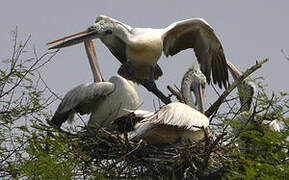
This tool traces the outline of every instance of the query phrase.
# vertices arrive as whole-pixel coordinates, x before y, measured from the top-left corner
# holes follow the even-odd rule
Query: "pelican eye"
[[[205,88],[206,84],[206,80],[202,80],[201,83],[201,87],[204,88]]]
[[[108,29],[110,30],[106,30],[105,33],[106,34],[112,34],[112,30]]]
[[[88,32],[90,32],[96,29],[96,27],[95,26],[91,26],[88,28]]]

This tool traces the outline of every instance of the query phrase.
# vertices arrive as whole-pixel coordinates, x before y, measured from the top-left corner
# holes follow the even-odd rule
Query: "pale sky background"
[[[1,35],[0,48],[0,60],[10,57],[12,49],[11,33],[18,25],[19,37],[24,40],[30,33],[32,36],[28,50],[33,50],[34,45],[37,49],[39,55],[47,51],[45,43],[68,34],[80,31],[90,26],[98,15],[103,14],[113,17],[133,27],[142,27],[163,28],[175,21],[195,17],[204,18],[214,29],[222,42],[226,57],[230,60],[242,71],[254,64],[256,60],[261,60],[267,57],[271,60],[251,77],[261,76],[265,78],[269,90],[289,92],[289,61],[286,60],[281,52],[282,48],[289,54],[289,1],[254,1],[250,0],[234,1],[226,1],[222,0],[214,1],[173,0],[167,1],[156,0],[130,1],[105,0],[83,1],[73,1],[49,0],[45,1],[35,0],[16,1],[12,0],[2,0],[0,8]],[[76,86],[93,80],[83,43],[69,48],[62,49],[54,59],[41,70],[43,78],[53,91],[63,96],[67,91]],[[192,50],[187,50],[169,58],[162,57],[159,62],[164,74],[157,82],[158,87],[167,94],[166,85],[175,83],[179,86],[183,75],[191,64],[196,63],[196,59]],[[95,40],[98,57],[104,78],[108,80],[110,76],[115,74],[120,64],[99,40]],[[144,105],[140,108],[153,110],[153,100],[155,96],[146,91],[142,86],[137,88]],[[209,86],[206,92],[206,109],[216,99],[216,95]],[[58,101],[50,107],[53,112],[59,103]]]

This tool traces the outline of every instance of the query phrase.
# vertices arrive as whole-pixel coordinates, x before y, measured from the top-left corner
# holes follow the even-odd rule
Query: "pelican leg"
[[[144,84],[144,85],[147,89],[148,90],[152,92],[153,91],[155,90],[153,89],[157,89],[157,87],[155,83],[154,76],[154,66],[151,66],[150,73],[150,78],[148,79],[143,80]]]
[[[154,79],[154,66],[151,67],[150,79],[143,80],[141,83],[147,90],[154,93],[157,97],[163,101],[163,103],[167,104],[171,103],[171,102],[170,98],[165,96],[157,87]]]
[[[126,61],[127,62],[123,63],[123,65],[126,70],[128,74],[131,78],[135,77],[135,72],[133,67],[131,63]]]

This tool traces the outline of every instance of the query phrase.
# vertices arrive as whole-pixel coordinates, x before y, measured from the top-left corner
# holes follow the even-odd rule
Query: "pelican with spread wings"
[[[200,65],[201,70],[210,84],[211,80],[211,73],[214,84],[218,84],[220,88],[227,87],[228,79],[228,73],[226,61],[222,46],[220,41],[212,27],[203,19],[199,18],[193,18],[175,22],[163,29],[143,28],[133,28],[117,20],[107,16],[102,15],[97,17],[95,22],[92,26],[85,30],[48,43],[46,44],[52,44],[73,37],[75,37],[49,48],[52,49],[62,48],[80,43],[84,41],[98,38],[105,44],[110,51],[122,64],[119,70],[119,74],[126,78],[143,85],[163,100],[167,105],[170,101],[168,97],[167,99],[158,89],[154,81],[162,75],[162,71],[157,63],[163,51],[165,56],[172,56],[182,51],[190,48],[194,49],[195,54]]]

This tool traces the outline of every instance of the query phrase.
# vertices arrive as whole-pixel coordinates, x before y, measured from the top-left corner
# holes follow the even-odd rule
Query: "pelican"
[[[157,62],[163,51],[166,57],[173,56],[181,51],[189,48],[193,48],[202,71],[206,77],[209,84],[211,80],[211,70],[214,84],[218,83],[220,88],[227,87],[228,79],[228,71],[225,57],[221,43],[211,26],[203,19],[199,18],[193,18],[175,22],[163,29],[141,28],[133,28],[128,25],[121,22],[108,16],[101,15],[96,18],[95,24],[85,30],[48,43],[46,44],[52,44],[72,37],[76,37],[49,48],[52,49],[62,48],[80,43],[85,40],[99,38],[116,58],[123,64],[118,71],[120,75],[135,82],[140,83],[145,86],[148,90],[153,92],[158,96],[158,90],[154,81],[160,77],[163,73]],[[165,103],[167,104],[171,101],[167,99]]]
[[[122,109],[136,109],[139,104],[139,97],[133,84],[133,83],[118,75],[111,77],[108,82],[102,82],[102,77],[98,66],[94,47],[92,41],[89,43],[85,42],[87,53],[91,68],[95,78],[94,79],[95,82],[91,83],[82,84],[74,88],[67,92],[62,101],[58,107],[50,123],[51,124],[59,128],[65,121],[72,122],[75,113],[86,114],[91,114],[88,123],[88,131],[93,132],[100,127],[109,127],[112,122],[116,119],[127,114],[128,113]]]
[[[207,128],[209,124],[209,120],[204,114],[204,88],[206,83],[206,79],[204,75],[199,68],[195,66],[188,71],[184,76],[182,82],[181,90],[187,104],[182,103],[178,102],[173,102],[167,105],[163,106],[160,110],[153,114],[149,112],[137,112],[146,117],[140,123],[136,125],[135,130],[130,135],[130,139],[135,140],[143,139],[145,141],[149,144],[160,145],[175,145],[182,144],[190,142],[198,141],[206,137],[202,128]],[[195,103],[192,102],[191,89],[195,95]],[[196,106],[198,110],[195,109]]]
[[[256,89],[255,85],[253,81],[247,78],[242,81],[244,82],[238,84],[237,87],[238,90],[241,107],[240,111],[242,112],[236,117],[236,121],[240,122],[243,126],[248,121],[251,115],[250,109],[251,107],[253,97],[254,93],[255,95]],[[228,68],[234,80],[237,80],[242,74],[231,62],[227,60]],[[262,124],[267,125],[270,130],[280,132],[280,126],[278,125],[277,120],[264,120],[263,119]]]

